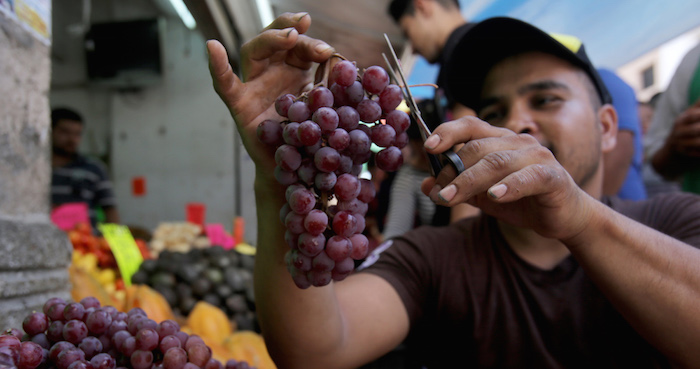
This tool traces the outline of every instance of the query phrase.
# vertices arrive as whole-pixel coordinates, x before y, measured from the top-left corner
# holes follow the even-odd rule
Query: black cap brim
[[[447,81],[445,88],[451,93],[455,101],[473,109],[478,109],[484,80],[490,69],[497,63],[508,57],[530,51],[538,51],[550,54],[565,60],[582,69],[591,79],[603,103],[610,103],[611,99],[609,94],[592,64],[588,58],[582,43],[577,50],[572,50],[545,32],[525,22],[516,19],[505,17],[495,17],[480,22],[473,27],[459,40],[449,60],[445,62]]]

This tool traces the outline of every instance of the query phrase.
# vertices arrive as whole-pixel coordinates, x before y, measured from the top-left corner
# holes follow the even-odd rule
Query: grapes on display
[[[274,175],[278,182],[286,187],[286,203],[280,211],[280,220],[286,227],[285,240],[290,249],[285,257],[286,264],[294,282],[299,288],[327,285],[332,280],[338,281],[347,277],[354,269],[354,260],[364,259],[369,251],[369,242],[363,233],[368,205],[376,194],[369,180],[358,178],[362,167],[372,156],[371,143],[381,147],[376,162],[380,170],[395,171],[403,164],[401,149],[408,141],[405,132],[411,121],[406,113],[396,109],[402,100],[401,87],[390,83],[389,74],[380,66],[371,66],[360,75],[354,63],[343,59],[326,72],[325,79],[309,91],[297,96],[285,93],[275,101],[275,110],[281,117],[280,121],[264,120],[257,128],[257,139],[273,148],[276,165]]]
[[[127,313],[119,312],[114,307],[108,306],[101,307],[97,299],[90,297],[77,302],[68,302],[60,298],[51,298],[44,305],[42,311],[29,313],[22,323],[23,331],[13,328],[0,332],[0,368],[19,369],[147,369],[155,368],[164,369],[240,369],[253,368],[247,362],[231,360],[223,363],[213,358],[211,350],[200,337],[183,332],[175,321],[167,320],[158,323],[148,318],[143,309],[135,308]],[[130,333],[129,327],[134,328],[134,334]],[[59,317],[55,321],[50,316]]]

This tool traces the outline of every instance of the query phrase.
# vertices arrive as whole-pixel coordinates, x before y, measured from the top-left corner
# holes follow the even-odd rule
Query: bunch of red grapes
[[[111,306],[101,307],[97,298],[89,297],[78,302],[69,303],[60,298],[51,298],[43,305],[43,312],[33,312],[23,320],[24,335],[17,329],[9,329],[0,336],[0,368],[35,369],[117,369],[250,369],[248,363],[229,360],[225,365],[212,357],[212,351],[199,336],[180,331],[179,325],[170,319],[157,323],[150,319],[142,309],[135,308],[124,314]]]
[[[341,281],[354,270],[354,260],[365,259],[369,250],[369,241],[363,233],[368,205],[375,196],[374,186],[369,180],[358,178],[363,166],[372,156],[371,143],[383,148],[375,157],[377,167],[386,171],[395,171],[403,164],[401,149],[409,142],[406,130],[411,122],[408,113],[396,109],[402,100],[402,90],[395,84],[390,84],[389,75],[381,66],[370,66],[360,77],[354,63],[343,59],[332,67],[328,76],[327,89],[322,82],[310,91],[297,96],[286,94],[276,99],[275,108],[283,121],[265,120],[258,126],[257,135],[260,141],[275,148],[275,177],[286,189],[287,202],[280,211],[280,219],[286,226],[285,238],[290,247],[285,259],[289,271],[298,288],[327,285],[332,280]]]

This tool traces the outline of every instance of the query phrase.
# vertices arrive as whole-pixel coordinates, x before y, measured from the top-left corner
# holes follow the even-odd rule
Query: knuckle
[[[481,152],[483,148],[483,144],[482,141],[478,140],[473,140],[464,144],[460,151],[463,152],[466,157],[478,157]]]
[[[496,152],[490,153],[484,156],[482,160],[485,167],[491,170],[500,170],[506,168],[511,159],[510,154],[503,151]]]
[[[528,155],[531,155],[540,161],[550,160],[554,158],[552,152],[544,146],[539,145],[529,150]]]
[[[550,184],[559,182],[563,178],[562,173],[555,168],[551,166],[540,164],[536,164],[531,166],[531,170],[528,172],[532,173],[533,179],[539,182],[546,184]]]
[[[525,144],[530,145],[536,145],[541,146],[536,138],[530,134],[522,133],[520,133],[516,135],[516,139]]]

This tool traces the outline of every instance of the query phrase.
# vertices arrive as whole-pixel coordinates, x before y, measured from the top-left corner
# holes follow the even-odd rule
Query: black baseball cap
[[[449,60],[445,61],[447,79],[445,87],[457,102],[473,109],[477,110],[485,77],[490,69],[497,63],[510,56],[531,51],[538,51],[550,54],[565,60],[582,69],[590,78],[594,85],[603,104],[612,103],[612,98],[586,53],[584,46],[580,40],[573,36],[557,34],[549,34],[530,24],[513,18],[503,17],[493,17],[480,22],[471,28],[458,42]]]

